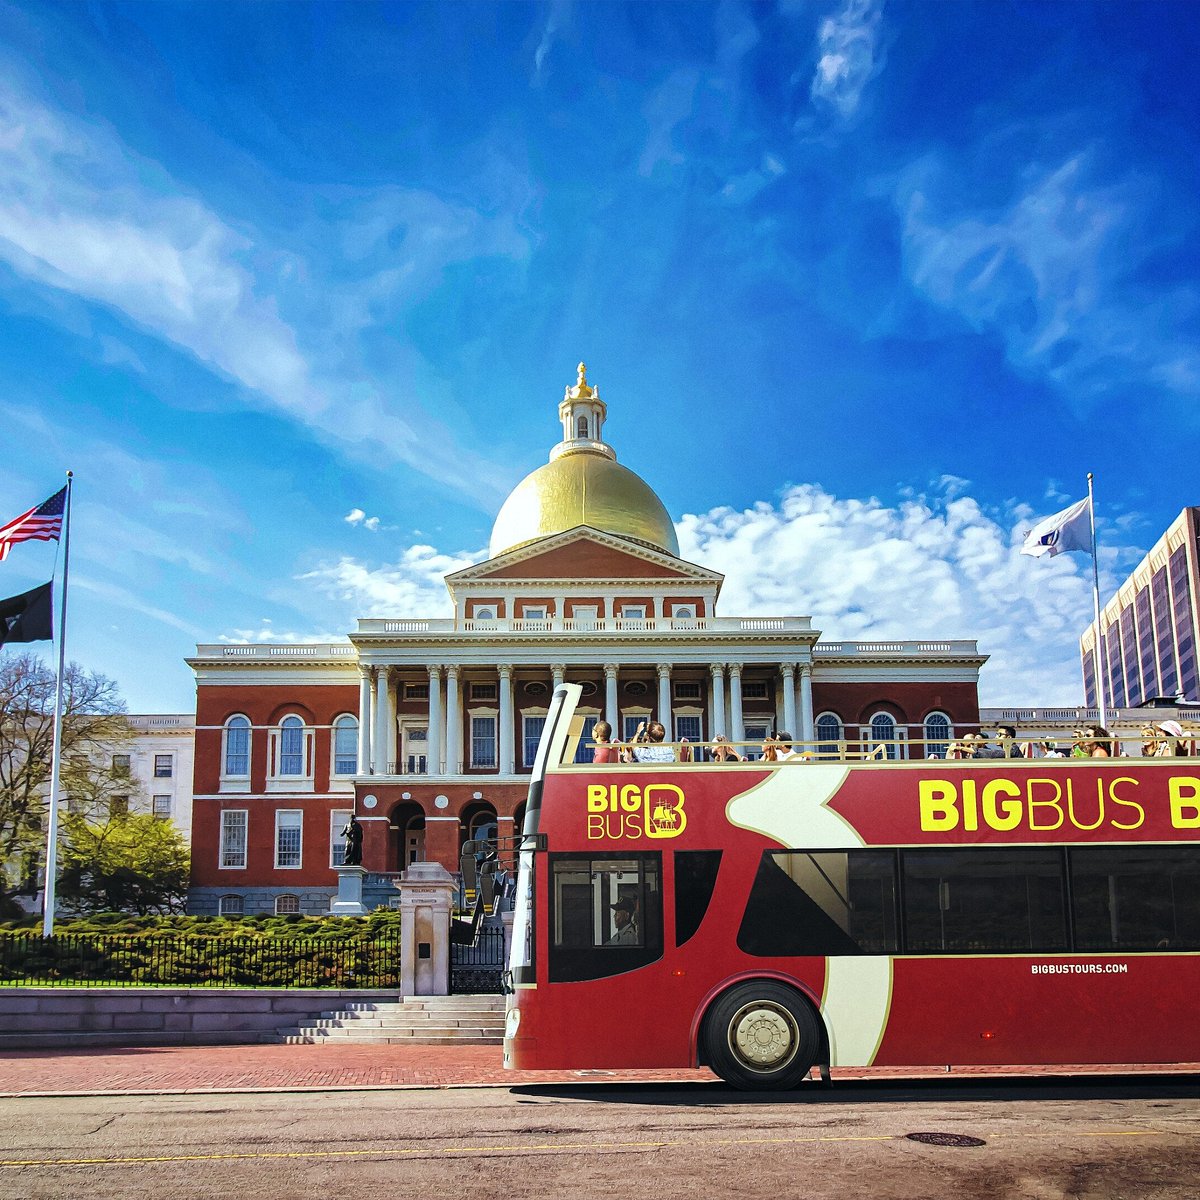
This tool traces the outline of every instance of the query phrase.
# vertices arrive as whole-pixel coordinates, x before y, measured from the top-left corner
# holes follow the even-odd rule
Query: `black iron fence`
[[[453,994],[470,994],[499,993],[501,989],[501,975],[504,967],[503,956],[504,933],[502,926],[485,923],[477,927],[472,942],[451,945],[450,990]]]
[[[388,988],[400,986],[400,938],[394,935],[365,940],[321,938],[223,937],[81,934],[44,938],[35,934],[18,933],[0,936],[0,985],[82,986],[86,985],[308,988]]]

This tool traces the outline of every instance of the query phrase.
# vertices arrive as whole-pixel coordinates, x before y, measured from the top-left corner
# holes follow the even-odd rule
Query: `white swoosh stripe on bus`
[[[872,1066],[882,1040],[890,1010],[892,990],[892,958],[885,956],[841,956],[827,958],[825,984],[821,1008],[829,1032],[831,1066]]]

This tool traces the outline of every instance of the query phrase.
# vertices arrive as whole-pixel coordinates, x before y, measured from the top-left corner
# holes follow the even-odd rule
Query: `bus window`
[[[1071,872],[1077,949],[1091,951],[1134,950],[1200,950],[1200,858],[1195,847],[1121,847],[1071,850]]]
[[[737,937],[738,948],[749,954],[762,957],[813,955],[847,955],[896,951],[895,856],[893,851],[806,852],[798,851],[765,851],[761,860]]]
[[[1061,850],[1047,848],[995,849],[903,850],[902,854],[906,950],[911,953],[1010,953],[1065,950],[1068,945]]]
[[[663,950],[663,929],[661,895],[661,856],[657,854],[623,855],[576,855],[558,854],[550,856],[551,886],[551,948],[548,977],[555,982],[597,979],[628,971],[661,958]]]
[[[681,946],[696,933],[708,908],[715,885],[722,854],[720,850],[707,851],[675,851],[675,907],[676,945]]]

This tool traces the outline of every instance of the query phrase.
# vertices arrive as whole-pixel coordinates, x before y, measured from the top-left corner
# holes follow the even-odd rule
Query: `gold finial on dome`
[[[587,383],[585,362],[580,361],[577,368],[577,383],[575,387],[567,387],[566,392],[566,398],[573,399],[590,399],[596,395],[595,389]]]

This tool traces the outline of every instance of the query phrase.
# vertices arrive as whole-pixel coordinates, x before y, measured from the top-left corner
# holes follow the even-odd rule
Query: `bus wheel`
[[[769,981],[740,984],[721,996],[710,1010],[706,1020],[704,1038],[708,1064],[726,1083],[743,1090],[783,1090],[797,1087],[810,1071],[821,1049],[820,1025],[810,1004],[789,986]]]

